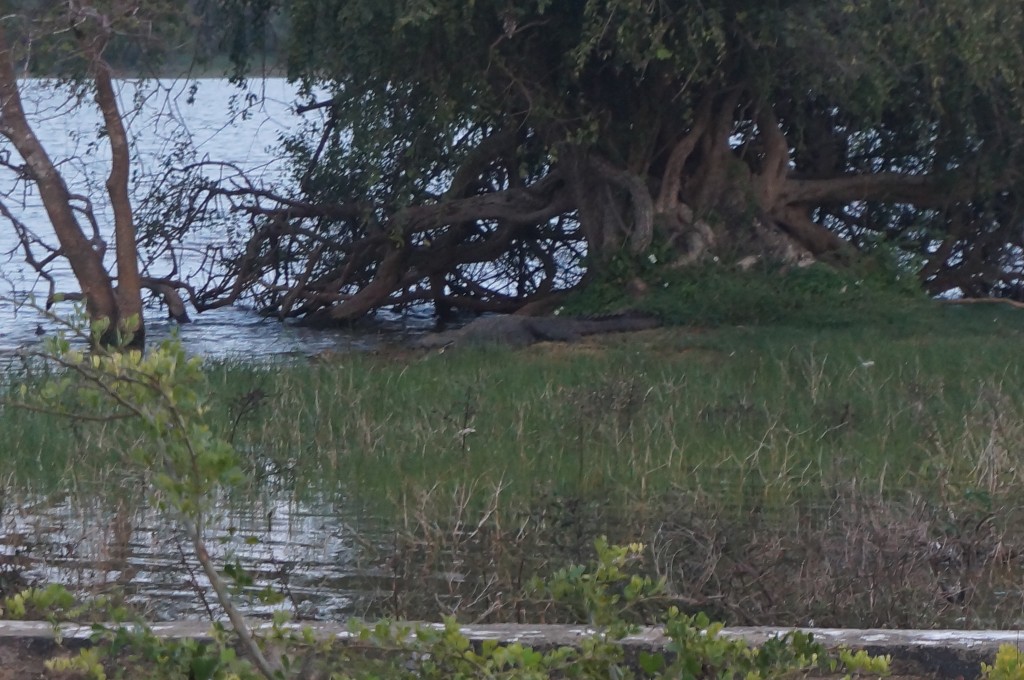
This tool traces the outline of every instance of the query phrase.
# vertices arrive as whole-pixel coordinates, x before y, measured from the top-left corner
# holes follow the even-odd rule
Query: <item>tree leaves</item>
[[[288,141],[308,204],[345,206],[345,218],[317,220],[315,233],[338,250],[328,259],[319,244],[312,250],[324,263],[318,285],[300,294],[320,300],[335,295],[342,319],[391,302],[454,299],[479,309],[507,309],[534,290],[551,290],[556,279],[575,282],[582,267],[604,263],[620,248],[651,227],[638,186],[655,197],[662,239],[681,249],[677,263],[694,263],[706,254],[793,260],[797,251],[816,257],[836,252],[848,242],[867,249],[888,238],[907,251],[906,264],[944,254],[936,270],[956,276],[921,275],[935,293],[950,287],[1005,291],[1014,277],[1001,271],[995,283],[979,271],[1012,260],[1008,247],[1024,247],[1011,226],[1021,216],[1019,166],[1024,160],[1024,14],[1015,0],[985,0],[966,14],[958,0],[709,0],[700,4],[681,0],[522,0],[300,0],[272,5],[233,0],[250,11],[285,12],[290,23],[288,72],[303,82],[307,95],[326,89],[331,99],[319,135],[305,130]],[[489,215],[460,215],[458,222],[443,222],[446,201],[507,191],[558,176],[572,197],[560,215],[515,230]],[[478,162],[480,144],[502,131],[514,131],[515,139],[486,162]],[[434,229],[417,229],[407,214],[432,210]],[[489,282],[503,278],[525,293],[510,294]],[[608,178],[636,177],[629,188]],[[367,219],[348,217],[357,204]]]

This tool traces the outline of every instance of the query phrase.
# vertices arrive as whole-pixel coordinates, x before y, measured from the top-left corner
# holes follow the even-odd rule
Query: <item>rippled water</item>
[[[110,498],[87,504],[80,499],[22,498],[16,507],[7,507],[0,528],[0,576],[16,574],[27,582],[59,582],[86,596],[123,591],[129,603],[143,609],[154,620],[194,618],[207,614],[206,606],[219,610],[187,538],[165,515],[143,504],[113,503]],[[382,595],[389,591],[391,579],[363,553],[380,537],[372,517],[355,516],[343,497],[323,497],[303,503],[284,494],[247,500],[244,508],[226,502],[208,533],[208,548],[218,566],[237,563],[254,579],[242,604],[252,615],[267,615],[281,607],[307,619],[336,620],[373,612]],[[255,594],[269,585],[287,596],[282,603],[264,604]]]
[[[297,118],[290,113],[296,89],[282,79],[270,79],[257,84],[257,97],[247,104],[241,91],[224,80],[200,80],[193,105],[185,104],[188,84],[167,81],[139,87],[127,81],[119,84],[123,110],[132,112],[126,120],[137,147],[134,170],[140,171],[137,193],[144,194],[146,173],[155,173],[180,136],[190,134],[200,157],[230,162],[271,184],[282,181],[285,167],[277,149],[277,139],[296,125]],[[96,143],[99,118],[88,101],[78,108],[70,107],[63,93],[54,91],[43,81],[30,81],[23,84],[25,107],[39,138],[61,169],[71,190],[91,197],[99,216],[109,226],[110,215],[102,189],[110,158],[105,143]],[[216,357],[229,356],[260,357],[368,347],[376,343],[372,333],[302,329],[262,318],[246,309],[233,308],[192,315],[194,322],[180,329],[188,351]],[[0,354],[38,342],[37,327],[46,332],[55,329],[34,310],[16,303],[28,299],[45,300],[47,284],[24,262],[12,227],[0,221],[0,299]],[[36,195],[13,190],[13,178],[0,176],[0,190],[10,194],[3,200],[15,215],[40,235],[52,236],[52,230]],[[171,332],[172,324],[161,319],[163,311],[152,310],[148,319],[150,339],[159,339]],[[67,266],[61,263],[53,269],[60,291],[79,290]],[[110,229],[104,229],[106,239],[112,243]],[[134,105],[144,93],[143,104]],[[11,151],[4,142],[0,150]],[[158,268],[152,274],[165,274]]]
[[[191,558],[191,549],[166,516],[142,503],[120,504],[113,489],[93,497],[79,493],[43,498],[0,489],[0,585],[17,574],[34,580],[63,582],[83,592],[100,592],[122,586],[134,602],[150,608],[154,619],[203,615],[207,582]],[[214,539],[210,545],[220,563],[235,559],[257,576],[256,589],[272,580],[285,587],[291,605],[304,615],[328,619],[363,612],[388,587],[388,579],[366,561],[364,549],[376,540],[375,522],[353,509],[340,492],[326,493],[311,500],[298,501],[287,484],[273,484],[242,504],[224,502],[210,538],[235,534],[236,538],[222,543]],[[161,82],[128,123],[138,145],[137,169],[155,170],[177,136],[188,130],[201,154],[231,162],[272,182],[280,179],[284,165],[274,149],[278,136],[296,121],[289,112],[295,89],[281,79],[263,82],[257,103],[240,110],[240,92],[223,80],[200,81],[194,106],[175,103],[186,85]],[[194,322],[178,328],[153,311],[148,320],[149,339],[158,340],[177,330],[189,352],[214,357],[265,358],[367,348],[379,343],[377,333],[398,334],[411,323],[409,318],[383,322],[370,331],[315,330],[278,323],[237,307],[192,315]],[[107,170],[105,144],[94,145],[98,120],[89,104],[74,110],[42,81],[25,83],[25,104],[38,135],[55,160],[63,159],[62,170],[72,190],[92,196],[101,219],[110,215],[100,192]],[[21,301],[46,298],[47,285],[23,260],[12,228],[0,221],[0,298],[0,355],[41,342],[36,330],[53,331],[53,326]],[[9,192],[5,204],[40,236],[53,234],[37,196],[11,192],[12,178],[0,190]],[[78,290],[66,265],[54,269],[60,290]],[[125,109],[139,91],[129,83],[120,84]],[[254,601],[248,611],[265,614],[267,607]],[[242,535],[256,536],[256,543],[243,540]]]

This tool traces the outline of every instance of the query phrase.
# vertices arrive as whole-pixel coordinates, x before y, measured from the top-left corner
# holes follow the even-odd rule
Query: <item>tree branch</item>
[[[763,104],[757,116],[759,133],[764,141],[764,158],[761,169],[755,180],[757,191],[761,206],[768,207],[773,205],[777,194],[784,182],[789,170],[789,145],[780,128],[778,119],[770,104]]]
[[[902,203],[909,203],[921,208],[942,208],[956,202],[969,199],[975,190],[974,185],[961,175],[952,173],[939,175],[914,175],[885,172],[865,175],[846,175],[834,178],[817,180],[793,179],[787,180],[779,192],[778,199],[787,204],[836,205],[859,201],[877,200]]]
[[[661,186],[658,197],[655,203],[655,210],[659,213],[667,213],[678,200],[682,182],[682,172],[686,162],[693,152],[698,142],[705,133],[710,123],[713,97],[705,96],[702,100],[693,124],[690,130],[673,148],[662,176]]]
[[[653,240],[653,226],[654,206],[650,193],[642,179],[638,176],[630,172],[618,169],[599,157],[594,156],[589,160],[600,176],[609,182],[629,192],[634,218],[634,223],[630,232],[630,248],[634,254],[645,252],[650,246]]]

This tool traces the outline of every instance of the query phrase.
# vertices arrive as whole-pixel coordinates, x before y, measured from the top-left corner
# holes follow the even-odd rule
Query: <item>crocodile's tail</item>
[[[656,316],[636,311],[627,311],[617,313],[593,316],[578,319],[577,332],[582,335],[615,332],[631,332],[656,328],[662,326],[662,320]]]

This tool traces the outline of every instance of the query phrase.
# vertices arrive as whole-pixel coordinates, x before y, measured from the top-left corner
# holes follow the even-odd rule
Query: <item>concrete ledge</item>
[[[931,677],[969,680],[979,676],[981,662],[992,662],[1000,644],[1024,645],[1024,631],[908,630],[745,627],[733,627],[722,630],[722,637],[743,639],[754,646],[792,630],[809,633],[828,648],[845,647],[893,657],[894,673]],[[577,645],[584,636],[592,635],[597,631],[583,626],[555,625],[504,625],[463,626],[461,631],[472,641],[495,640],[510,643],[517,642],[539,648]],[[65,647],[78,648],[89,644],[92,630],[89,626],[64,624],[55,628],[46,622],[24,621],[0,621],[0,646],[38,650],[53,647],[58,631]],[[151,623],[151,630],[160,637],[210,640],[210,624],[201,622]],[[664,649],[668,641],[660,627],[648,627],[624,640],[624,644],[636,651]],[[342,642],[352,637],[343,624],[310,622],[289,625],[297,631],[309,627],[321,639],[334,638]],[[441,624],[419,624],[437,627]]]

